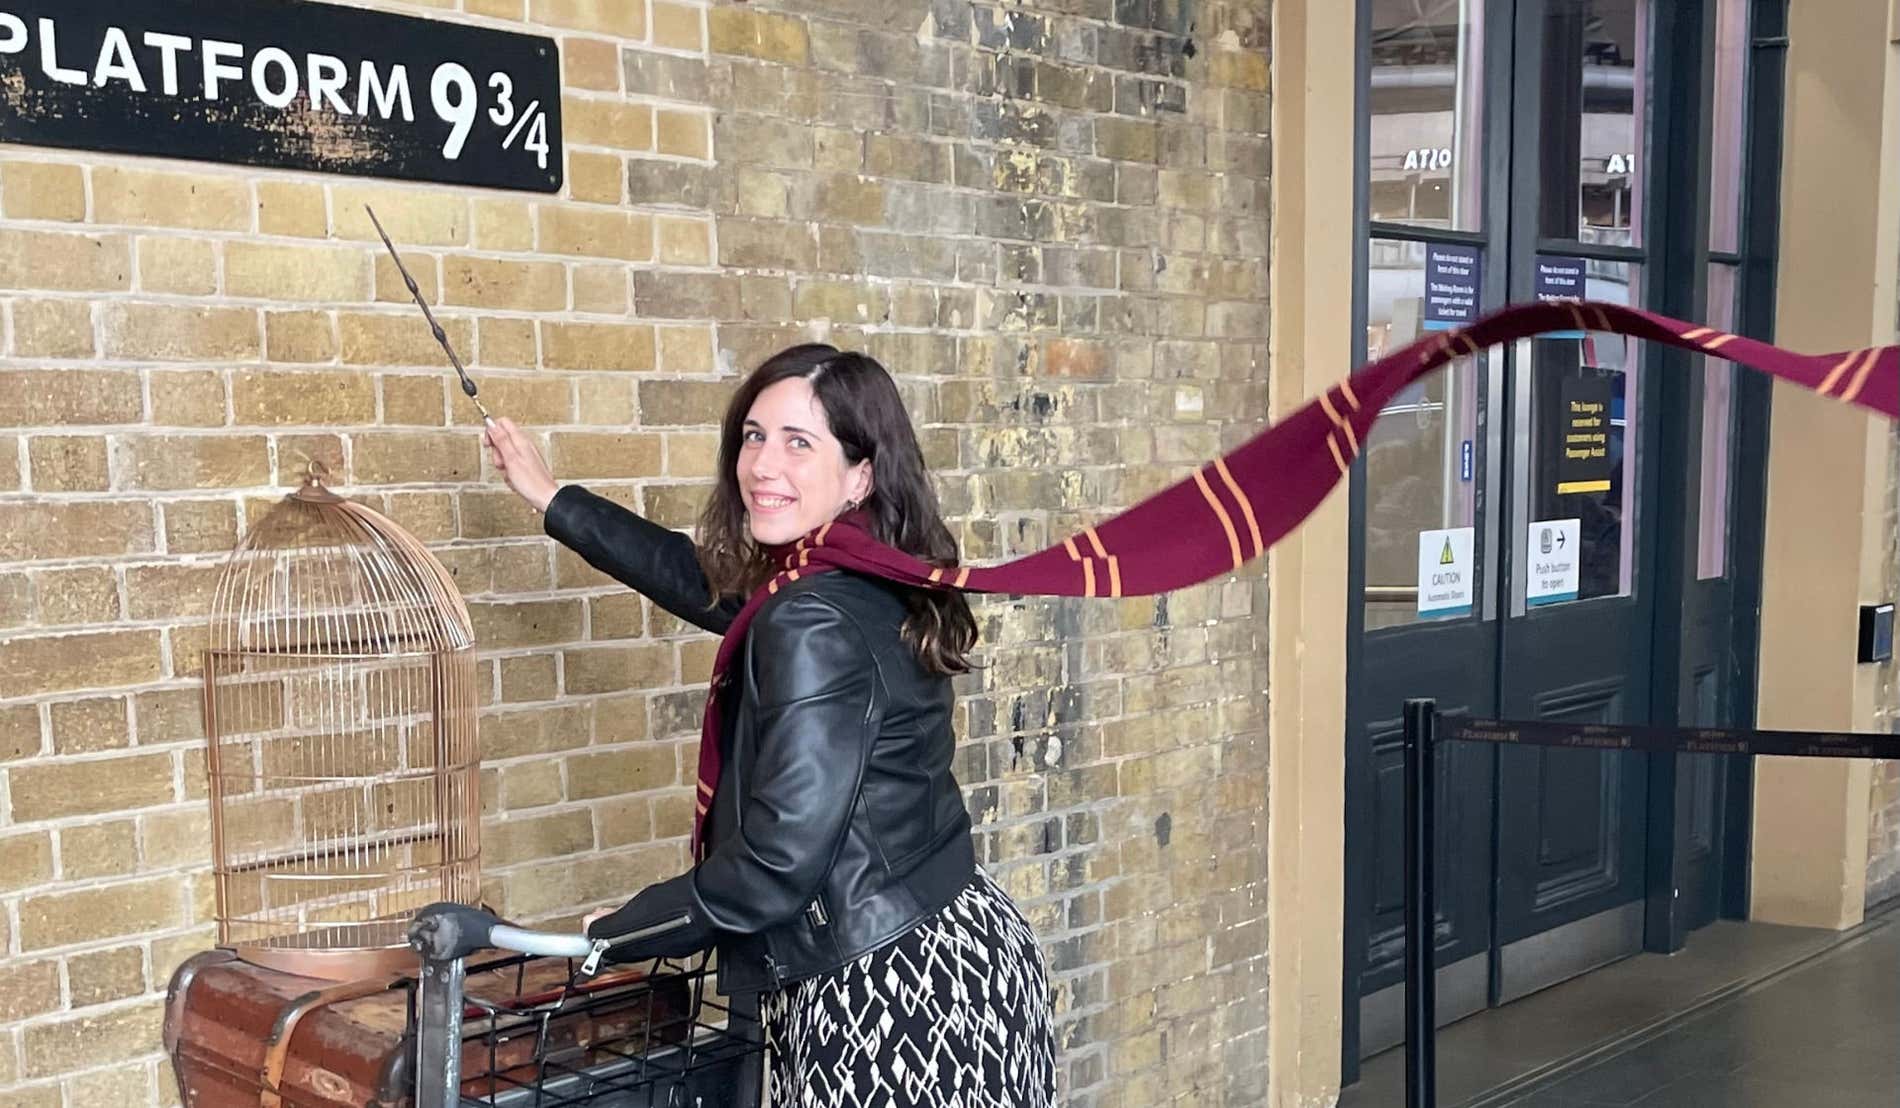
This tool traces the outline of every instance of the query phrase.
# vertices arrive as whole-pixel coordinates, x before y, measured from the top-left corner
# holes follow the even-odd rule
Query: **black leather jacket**
[[[755,615],[726,687],[723,770],[710,815],[706,856],[692,871],[650,887],[588,929],[592,937],[616,942],[606,957],[620,961],[682,955],[718,945],[720,990],[729,995],[776,987],[831,970],[894,939],[953,900],[975,874],[970,819],[953,772],[952,683],[924,669],[898,634],[906,612],[899,586],[842,571],[809,576],[779,590]],[[691,540],[573,485],[560,489],[545,513],[546,532],[596,567],[706,631],[723,633],[740,606],[735,597],[709,609],[709,590]]]

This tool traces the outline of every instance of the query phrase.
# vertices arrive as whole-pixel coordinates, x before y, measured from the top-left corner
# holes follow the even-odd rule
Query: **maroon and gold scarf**
[[[1522,305],[1503,309],[1466,328],[1432,335],[1367,365],[1296,412],[1181,481],[1121,513],[1040,552],[994,566],[938,568],[880,542],[850,515],[826,525],[777,553],[783,570],[752,594],[726,632],[717,652],[701,738],[693,845],[695,858],[721,767],[719,701],[731,664],[754,614],[779,588],[808,574],[844,569],[916,586],[979,592],[1094,597],[1139,596],[1186,587],[1232,571],[1260,555],[1304,520],[1342,480],[1381,409],[1400,389],[1458,357],[1547,332],[1570,329],[1621,334],[1718,356],[1892,418],[1900,417],[1900,346],[1814,356],[1798,354],[1761,342],[1619,305],[1584,302]]]

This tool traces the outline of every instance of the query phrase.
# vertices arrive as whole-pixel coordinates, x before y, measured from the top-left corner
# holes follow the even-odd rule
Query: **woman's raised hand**
[[[550,470],[531,439],[508,418],[502,417],[486,422],[483,439],[489,448],[493,463],[511,489],[523,498],[538,512],[543,512],[559,488]]]

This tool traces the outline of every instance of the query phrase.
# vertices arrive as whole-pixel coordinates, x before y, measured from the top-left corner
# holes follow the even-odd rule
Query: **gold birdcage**
[[[403,936],[410,913],[433,900],[474,901],[479,885],[479,791],[473,634],[467,608],[447,571],[413,536],[383,515],[329,492],[315,463],[305,483],[272,509],[231,555],[216,590],[203,678],[220,943],[249,961],[293,973],[344,980],[381,972],[412,961]]]

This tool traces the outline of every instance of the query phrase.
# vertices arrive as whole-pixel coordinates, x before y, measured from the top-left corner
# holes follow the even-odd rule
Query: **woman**
[[[717,946],[721,992],[760,994],[776,1104],[1039,1108],[1054,1101],[1054,1056],[1046,971],[1031,928],[1003,890],[976,865],[969,817],[953,774],[952,675],[966,671],[976,625],[961,592],[915,589],[856,572],[781,573],[830,527],[860,527],[881,542],[937,566],[954,566],[958,550],[941,516],[908,415],[890,375],[872,358],[813,343],[772,356],[743,382],[723,418],[716,486],[700,520],[698,545],[576,486],[558,487],[533,445],[509,420],[497,420],[485,433],[495,463],[513,489],[544,514],[548,534],[675,615],[717,634],[740,624],[728,672],[715,679],[713,749],[702,752],[702,804],[711,792],[700,859],[691,871],[648,888],[587,928],[616,961],[678,956]]]

